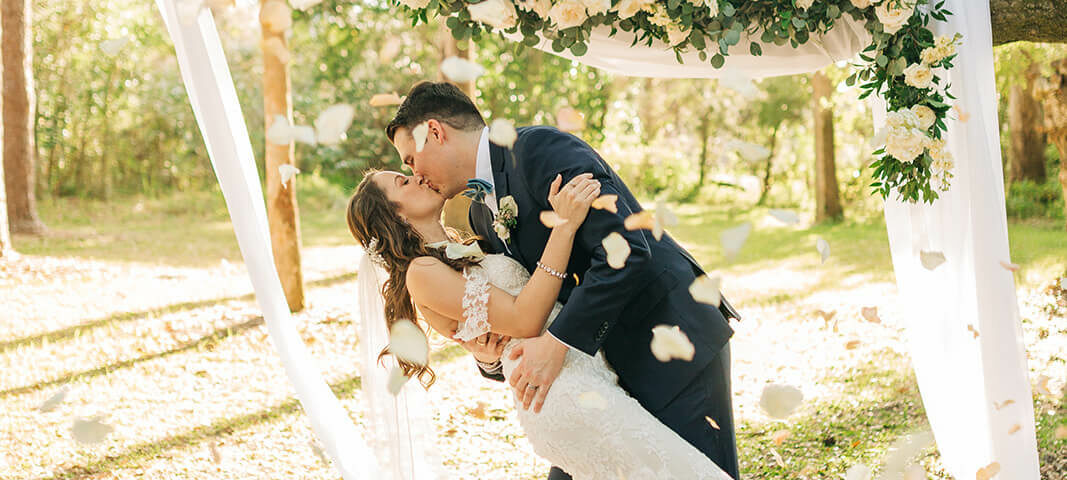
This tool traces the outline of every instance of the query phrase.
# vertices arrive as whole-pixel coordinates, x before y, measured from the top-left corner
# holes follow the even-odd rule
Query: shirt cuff
[[[574,350],[578,350],[573,347],[560,339],[555,335],[553,333],[546,329],[546,333],[556,340],[570,349]]]

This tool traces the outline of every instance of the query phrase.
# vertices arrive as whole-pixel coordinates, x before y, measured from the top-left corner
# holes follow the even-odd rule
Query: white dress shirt
[[[498,212],[498,208],[497,197],[495,193],[495,184],[492,172],[492,168],[489,143],[489,128],[485,127],[481,135],[476,160],[476,178],[486,181],[493,186],[493,191],[487,194],[484,198],[484,202],[490,209],[495,217]]]

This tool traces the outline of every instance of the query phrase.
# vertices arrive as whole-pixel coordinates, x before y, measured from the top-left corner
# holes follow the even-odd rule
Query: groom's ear
[[[446,138],[446,134],[444,124],[436,119],[431,119],[426,121],[428,129],[427,136],[427,141],[433,140],[441,144],[443,144]]]

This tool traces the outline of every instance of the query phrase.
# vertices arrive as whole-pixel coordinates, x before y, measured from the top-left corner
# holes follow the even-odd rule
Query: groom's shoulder
[[[527,148],[545,148],[574,146],[575,147],[584,147],[587,145],[581,139],[567,132],[562,131],[555,127],[544,125],[530,126],[520,127],[516,129],[517,137],[513,150],[521,150]]]

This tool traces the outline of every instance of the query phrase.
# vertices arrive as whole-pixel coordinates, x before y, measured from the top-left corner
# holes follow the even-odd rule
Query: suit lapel
[[[511,168],[511,156],[508,150],[490,142],[490,157],[492,166],[494,183],[494,190],[497,201],[498,209],[503,198],[511,195],[509,180]],[[519,245],[518,238],[521,233],[516,227],[512,231],[505,250],[509,252],[511,256],[526,266],[527,263]]]

